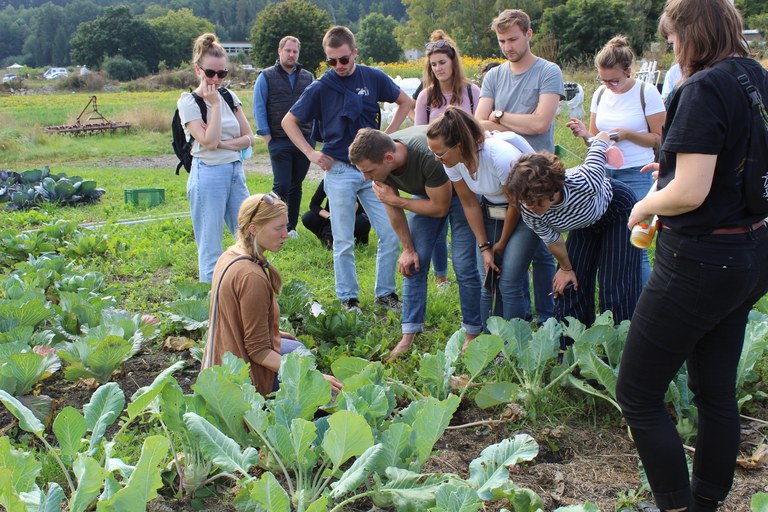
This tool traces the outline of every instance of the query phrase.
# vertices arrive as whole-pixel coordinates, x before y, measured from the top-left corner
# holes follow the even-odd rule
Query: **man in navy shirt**
[[[381,117],[379,101],[394,102],[399,106],[386,132],[391,133],[399,128],[411,107],[411,99],[385,74],[379,70],[354,63],[357,53],[354,36],[348,28],[336,25],[326,33],[323,39],[326,62],[332,69],[310,85],[282,120],[282,127],[295,146],[311,161],[326,171],[324,181],[330,206],[337,296],[348,309],[359,308],[359,289],[355,266],[354,245],[354,227],[356,198],[360,200],[379,239],[375,288],[376,303],[390,309],[398,308],[400,303],[395,292],[395,270],[399,253],[399,240],[391,226],[385,208],[372,191],[371,184],[349,161],[348,149],[360,128],[379,128]],[[323,141],[322,151],[316,151],[306,140],[301,131],[301,124],[314,121],[318,139]]]
[[[253,105],[254,118],[258,126],[257,134],[261,135],[268,146],[273,174],[273,190],[288,204],[288,232],[293,239],[298,237],[296,230],[302,195],[302,183],[307,173],[310,163],[306,157],[291,141],[281,127],[282,118],[295,103],[314,78],[310,72],[302,68],[298,61],[301,44],[297,37],[285,36],[280,41],[278,47],[278,59],[274,66],[266,69],[260,74],[254,86]],[[307,123],[301,126],[301,131],[308,144],[314,146],[314,142],[309,138],[311,125]]]

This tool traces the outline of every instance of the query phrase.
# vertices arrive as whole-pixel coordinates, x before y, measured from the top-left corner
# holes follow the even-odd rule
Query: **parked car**
[[[245,64],[241,66],[241,69],[252,72],[256,70],[254,66],[250,64]]]
[[[63,77],[68,77],[68,71],[64,68],[50,68],[46,70],[43,76],[49,80],[57,79]]]
[[[21,78],[20,77],[16,75],[11,73],[8,73],[3,76],[3,80],[2,81],[3,83],[7,83],[11,82],[15,80],[20,80]]]

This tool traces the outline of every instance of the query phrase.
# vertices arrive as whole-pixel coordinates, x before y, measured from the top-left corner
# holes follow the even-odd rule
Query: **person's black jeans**
[[[273,174],[273,190],[288,206],[288,230],[294,230],[297,226],[302,196],[302,185],[310,165],[308,158],[286,137],[272,138],[268,146]],[[315,147],[311,140],[307,139],[311,146]]]
[[[748,313],[757,300],[768,291],[768,230],[763,227],[756,231],[732,235],[683,236],[666,229],[660,231],[656,247],[656,259],[652,274],[637,304],[621,361],[616,392],[647,474],[657,506],[663,510],[691,506],[692,495],[723,502],[731,488],[740,438],[740,427],[735,390],[735,378],[743,342]],[[664,404],[664,396],[670,382],[684,362],[688,364],[689,386],[694,393],[699,413],[699,421],[692,478],[690,482],[682,444]]]

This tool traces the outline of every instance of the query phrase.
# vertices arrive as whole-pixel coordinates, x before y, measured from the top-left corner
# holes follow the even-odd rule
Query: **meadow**
[[[132,123],[130,133],[77,137],[45,134],[42,126],[72,123],[92,94],[77,92],[0,96],[0,170],[49,169],[94,180],[107,193],[95,204],[71,208],[48,204],[35,209],[2,212],[0,236],[0,355],[9,361],[48,366],[15,381],[0,369],[0,441],[0,482],[0,504],[10,510],[32,510],[30,503],[67,504],[68,510],[139,510],[137,503],[149,503],[147,510],[488,510],[635,510],[649,498],[637,457],[611,393],[627,324],[616,326],[606,314],[592,328],[551,322],[538,330],[521,321],[497,323],[464,356],[458,352],[459,309],[455,282],[444,294],[430,281],[426,327],[412,351],[393,364],[382,361],[400,338],[399,316],[373,306],[375,239],[356,250],[363,313],[346,313],[334,297],[332,255],[304,228],[271,261],[282,271],[287,289],[280,299],[283,327],[291,330],[314,351],[317,370],[334,373],[345,382],[345,392],[328,407],[312,363],[295,357],[284,362],[283,390],[274,397],[256,397],[236,360],[199,374],[199,355],[207,327],[207,288],[196,285],[196,251],[186,199],[186,175],[175,176],[168,129],[179,91],[97,92],[100,110],[107,118]],[[768,309],[763,299],[750,324],[739,389],[745,428],[734,490],[722,511],[766,510],[766,441],[768,434]],[[682,372],[671,391],[669,405],[682,437],[694,442],[696,411]],[[255,194],[272,188],[266,148],[259,142],[246,168],[248,189]],[[164,188],[166,202],[148,210],[124,203],[124,189]],[[556,142],[581,158],[586,147],[565,128],[567,113],[556,120]],[[596,84],[592,70],[566,70],[566,79],[583,84],[586,110]],[[559,365],[555,357],[561,332],[572,334],[580,348]],[[395,64],[383,68],[391,75],[418,76],[422,66]],[[235,89],[250,119],[252,92],[248,87]],[[303,212],[317,184],[305,181]],[[309,310],[316,301],[326,312],[316,317]],[[107,362],[99,352],[119,355]]]

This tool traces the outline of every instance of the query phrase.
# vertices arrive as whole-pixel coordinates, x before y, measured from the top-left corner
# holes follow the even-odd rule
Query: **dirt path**
[[[111,158],[101,158],[97,161],[99,166],[114,167],[149,168],[165,169],[174,170],[178,162],[176,156],[172,154],[167,155],[153,156],[146,156]],[[270,161],[267,155],[260,154],[252,156],[253,158],[245,162],[245,171],[248,173],[254,173],[268,175],[272,174]],[[323,179],[323,171],[317,166],[313,164],[310,168],[306,178],[312,181],[319,181]],[[83,163],[84,167],[88,167],[90,163]]]

